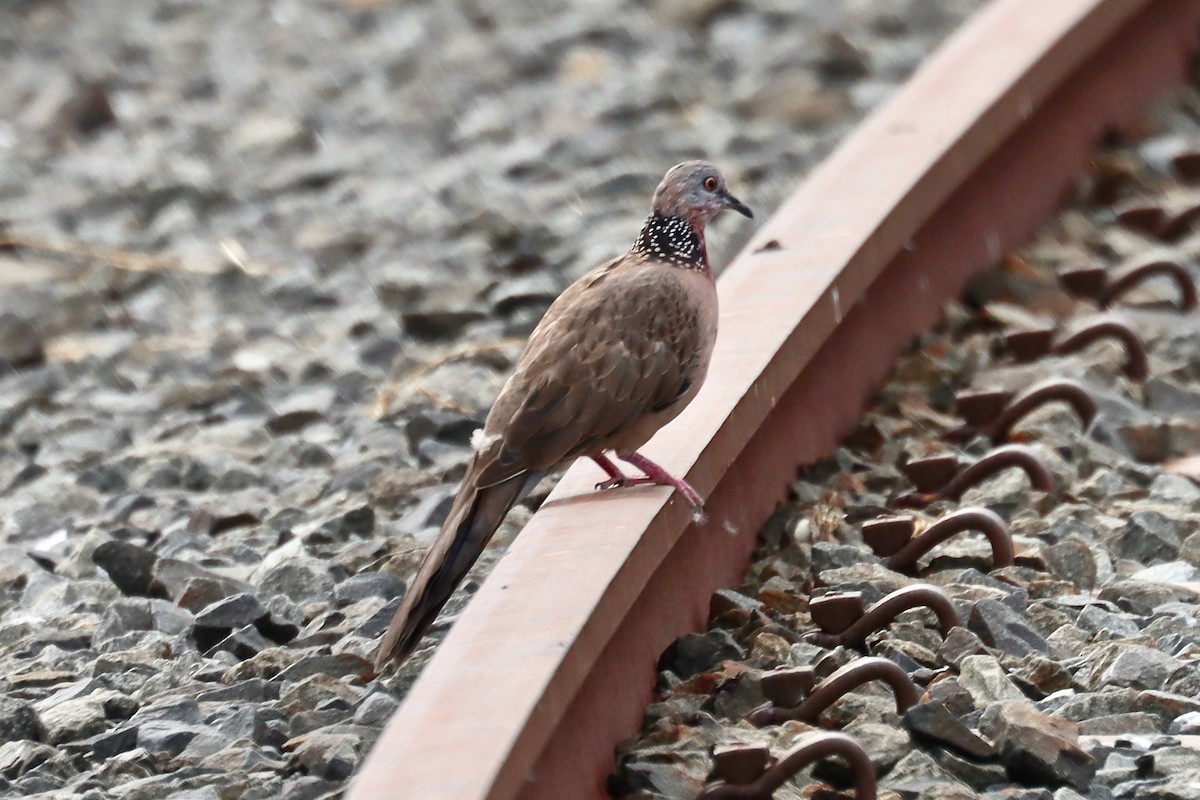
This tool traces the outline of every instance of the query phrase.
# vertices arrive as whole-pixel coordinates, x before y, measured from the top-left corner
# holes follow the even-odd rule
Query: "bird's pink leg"
[[[671,486],[682,494],[697,516],[703,514],[703,501],[696,490],[684,480],[672,475],[663,468],[641,454],[635,452],[630,454],[618,456],[623,460],[640,469],[645,475],[644,477],[620,478],[614,477],[605,483],[609,486],[626,486],[647,484]]]
[[[592,460],[609,476],[608,480],[595,484],[597,490],[610,488],[625,485],[633,479],[627,476],[606,456],[602,454],[596,456],[592,456]]]

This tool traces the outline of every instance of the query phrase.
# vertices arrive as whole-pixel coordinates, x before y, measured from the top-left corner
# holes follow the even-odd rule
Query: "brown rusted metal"
[[[809,603],[809,612],[814,622],[825,631],[832,633],[841,633],[863,615],[865,607],[861,592],[831,592],[811,599]]]
[[[816,682],[815,671],[810,667],[801,667],[797,668],[781,668],[763,674],[761,678],[761,691],[771,704],[789,708],[800,704],[812,690]]]
[[[1014,549],[1011,536],[1003,519],[993,511],[980,507],[966,507],[942,517],[887,560],[886,565],[889,569],[901,572],[908,572],[915,569],[920,558],[932,550],[935,546],[964,531],[980,531],[987,537],[992,549],[993,568],[1011,566],[1014,562]]]
[[[862,616],[846,629],[838,633],[824,632],[811,632],[804,637],[809,641],[824,647],[851,646],[860,646],[870,634],[883,628],[904,611],[919,607],[928,607],[937,615],[940,632],[945,636],[951,628],[961,624],[961,620],[951,598],[940,588],[929,584],[915,584],[894,591],[866,610]]]
[[[1173,169],[1182,181],[1189,182],[1195,182],[1200,179],[1200,151],[1191,149],[1179,153],[1172,157],[1171,161]]]
[[[833,756],[842,756],[849,765],[855,792],[855,800],[877,800],[877,778],[869,757],[857,740],[843,733],[824,732],[805,735],[800,742],[783,754],[776,763],[767,769],[754,782],[737,785],[720,780],[707,784],[696,800],[770,800],[772,793],[804,767],[816,761]]]
[[[1107,271],[1103,266],[1089,265],[1068,268],[1059,272],[1058,276],[1060,284],[1065,290],[1076,296],[1095,300],[1101,296],[1107,287],[1109,276]]]
[[[758,529],[784,495],[797,467],[832,452],[910,338],[940,318],[943,301],[959,294],[967,278],[1025,239],[1059,205],[1105,131],[1131,124],[1159,90],[1184,80],[1200,2],[1149,3],[1142,0],[998,0],[958,33],[900,90],[823,163],[761,229],[720,279],[721,328],[707,383],[690,407],[651,441],[644,452],[704,494],[710,522],[698,528],[665,489],[646,488],[596,495],[591,465],[573,466],[484,582],[385,729],[346,795],[347,799],[536,800],[603,797],[615,742],[636,730],[653,688],[657,656],[676,635],[703,626],[712,590],[737,583]],[[480,685],[488,687],[488,703],[476,702]],[[1021,198],[1021,203],[996,204],[996,196]],[[781,247],[756,252],[773,239]]]
[[[1009,444],[995,448],[973,463],[969,465],[936,495],[939,500],[958,500],[965,491],[1005,469],[1016,467],[1025,471],[1030,480],[1032,488],[1047,493],[1054,491],[1054,478],[1044,460],[1030,446]]]
[[[894,693],[897,713],[901,715],[920,700],[920,690],[904,670],[894,662],[881,657],[865,657],[856,660],[838,669],[814,688],[802,702],[793,706],[787,706],[773,702],[754,709],[746,717],[747,721],[758,727],[794,720],[815,724],[822,713],[840,698],[857,687],[874,680],[881,680],[887,683]]]
[[[771,764],[770,749],[765,745],[719,745],[713,748],[712,757],[713,763],[712,774],[714,778],[731,784],[749,784],[761,776]]]
[[[1014,427],[1025,417],[1034,411],[1051,402],[1065,402],[1070,405],[1080,419],[1084,431],[1090,427],[1098,411],[1096,403],[1086,388],[1077,382],[1063,379],[1051,379],[1035,385],[1013,399],[1000,415],[988,426],[986,431],[995,442],[1006,441],[1010,436]]]
[[[1013,398],[1014,392],[996,389],[982,389],[980,390],[964,390],[956,394],[956,411],[965,421],[967,426],[974,429],[985,427],[996,419]]]
[[[1005,335],[1006,345],[1017,361],[1028,362],[1051,353],[1062,355],[1073,353],[1101,339],[1112,338],[1121,343],[1126,352],[1125,374],[1134,381],[1142,381],[1148,376],[1148,360],[1144,344],[1138,334],[1126,321],[1112,315],[1105,315],[1090,318],[1063,338],[1056,340],[1057,331],[1052,326],[1010,332]],[[968,403],[982,404],[982,400],[975,401],[968,393]]]
[[[1167,242],[1177,242],[1190,233],[1193,226],[1200,217],[1200,202],[1192,201],[1176,207],[1156,233],[1157,237]]]
[[[1170,259],[1155,259],[1145,263],[1135,264],[1113,275],[1102,267],[1092,265],[1068,269],[1059,273],[1060,284],[1068,291],[1078,296],[1095,300],[1102,307],[1109,307],[1124,294],[1150,278],[1163,276],[1168,277],[1175,282],[1180,295],[1178,304],[1181,310],[1190,310],[1197,305],[1197,291],[1193,277],[1183,265]]]
[[[953,454],[945,454],[910,460],[901,468],[920,492],[935,492],[951,480],[962,469],[962,463],[958,456]]]
[[[1145,380],[1149,373],[1148,359],[1145,346],[1137,332],[1125,321],[1117,317],[1108,315],[1086,319],[1083,325],[1055,343],[1052,351],[1057,354],[1067,354],[1075,352],[1101,339],[1112,338],[1120,342],[1126,351],[1126,361],[1124,372],[1130,379],[1139,382]]]
[[[1000,472],[1011,467],[1021,468],[1028,475],[1032,488],[1045,492],[1052,492],[1055,486],[1053,475],[1043,459],[1030,447],[1018,444],[1007,444],[993,449],[961,470],[956,476],[936,493],[913,492],[899,496],[892,501],[894,505],[901,507],[921,508],[939,500],[957,500],[969,489]]]
[[[900,551],[909,541],[915,532],[916,520],[910,514],[880,517],[863,523],[861,529],[863,540],[876,554],[882,557],[891,556]]]
[[[1178,307],[1182,310],[1192,310],[1197,304],[1197,289],[1192,276],[1184,266],[1174,261],[1162,259],[1130,267],[1118,274],[1111,277],[1105,291],[1098,297],[1098,302],[1101,307],[1108,307],[1126,293],[1145,281],[1155,277],[1167,277],[1174,281],[1179,291]]]
[[[1139,200],[1123,204],[1116,212],[1116,221],[1126,229],[1149,236],[1158,236],[1160,232],[1167,223],[1169,218],[1168,212],[1157,203]]]
[[[1057,330],[1053,327],[1048,326],[1008,332],[1004,337],[1006,345],[1018,362],[1027,362],[1032,361],[1045,355],[1051,351]]]

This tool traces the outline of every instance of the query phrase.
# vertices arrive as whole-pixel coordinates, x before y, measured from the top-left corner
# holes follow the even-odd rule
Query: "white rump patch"
[[[472,434],[470,441],[472,447],[475,452],[482,453],[496,443],[501,438],[498,434],[486,435],[481,427],[475,430]]]

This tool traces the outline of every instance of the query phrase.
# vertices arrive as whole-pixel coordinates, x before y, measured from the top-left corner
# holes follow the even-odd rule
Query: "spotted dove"
[[[692,487],[637,452],[658,429],[678,415],[696,395],[706,375],[717,329],[717,293],[705,243],[705,224],[726,207],[751,218],[751,211],[729,192],[720,173],[708,162],[688,161],[669,169],[653,196],[652,211],[630,251],[582,276],[557,298],[533,332],[512,375],[498,396],[475,443],[475,453],[439,537],[425,556],[377,651],[376,668],[408,657],[512,507],[548,470],[582,456],[591,457],[609,477],[597,489],[646,483],[670,486],[679,491],[697,514],[702,513],[702,499]],[[606,456],[609,452],[642,471],[643,476],[628,477]]]

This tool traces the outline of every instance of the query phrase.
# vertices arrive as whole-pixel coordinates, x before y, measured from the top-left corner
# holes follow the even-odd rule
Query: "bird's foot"
[[[641,484],[649,484],[669,486],[681,493],[692,509],[694,520],[698,523],[705,521],[703,500],[695,489],[685,480],[675,477],[654,462],[638,453],[619,456],[645,473],[644,477],[629,478],[622,475],[619,478],[615,476],[603,483],[613,486],[625,486]]]
[[[606,480],[595,484],[595,490],[602,490],[621,487],[629,484],[634,479],[627,476],[606,456],[601,455],[591,457],[593,461],[610,477]]]
[[[595,490],[605,490],[640,485],[653,484],[657,483],[649,477],[619,475],[621,476],[615,476],[595,484]]]

